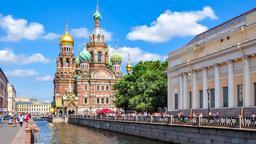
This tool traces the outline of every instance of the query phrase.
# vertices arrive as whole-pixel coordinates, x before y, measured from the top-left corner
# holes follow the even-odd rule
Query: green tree
[[[122,80],[115,84],[114,87],[116,99],[115,103],[118,108],[122,108],[125,110],[148,111],[148,112],[157,111],[157,108],[164,108],[167,104],[167,76],[166,72],[167,66],[167,62],[155,61],[142,61],[133,67],[133,71],[130,75],[125,75]]]

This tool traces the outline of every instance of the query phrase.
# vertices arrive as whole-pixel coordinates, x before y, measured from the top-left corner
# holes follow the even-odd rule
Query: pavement
[[[24,131],[25,126],[23,124],[23,127],[19,127],[21,126],[17,124],[17,126],[15,127],[11,126],[13,125],[8,125],[7,121],[4,121],[6,122],[0,124],[0,143],[3,144],[23,144],[25,141],[25,129]]]

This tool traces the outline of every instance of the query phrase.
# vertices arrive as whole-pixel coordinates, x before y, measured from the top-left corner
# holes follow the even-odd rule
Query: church
[[[70,34],[68,29],[68,25],[66,24],[65,34],[60,37],[59,44],[60,52],[57,58],[57,67],[54,79],[54,90],[53,105],[56,110],[56,114],[80,114],[95,113],[100,110],[107,108],[113,111],[117,111],[117,109],[114,102],[115,100],[113,89],[113,85],[122,78],[121,65],[122,61],[122,57],[117,52],[117,48],[114,53],[110,58],[108,45],[105,41],[104,35],[102,34],[100,26],[100,22],[102,18],[98,8],[98,4],[97,3],[96,11],[93,15],[95,25],[93,33],[90,34],[88,44],[85,44],[83,50],[78,52],[78,56],[74,56],[74,40]],[[131,65],[127,63],[128,73],[131,71]]]

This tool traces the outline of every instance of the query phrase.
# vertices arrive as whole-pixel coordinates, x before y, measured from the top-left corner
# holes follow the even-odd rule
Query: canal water
[[[91,128],[83,127],[75,125],[62,123],[49,123],[46,121],[35,121],[36,124],[40,130],[39,133],[38,139],[40,144],[164,144],[163,142],[155,141],[138,137],[127,135],[122,134],[108,131]]]

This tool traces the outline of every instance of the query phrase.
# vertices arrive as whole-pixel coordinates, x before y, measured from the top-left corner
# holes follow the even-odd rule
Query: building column
[[[179,86],[180,84],[179,89],[179,109],[183,109],[183,77],[181,73],[180,78]]]
[[[172,106],[173,100],[171,94],[172,93],[171,90],[171,84],[170,86],[171,82],[170,84],[171,81],[169,75],[168,76],[168,80],[167,78],[168,82],[167,85],[168,83],[167,88],[167,92],[168,98],[167,96],[168,100],[167,98],[168,102],[168,106],[167,104],[168,108],[168,111],[171,111],[172,110]]]
[[[207,72],[207,68],[203,68],[203,72],[202,70],[203,76],[203,108],[206,109],[208,108],[208,95],[207,91],[208,87]]]
[[[199,107],[198,105],[199,101],[198,103],[197,87],[197,86],[196,71],[193,71],[192,74],[192,93],[193,91],[192,96],[192,108],[195,109]]]
[[[245,93],[244,99],[245,97],[244,102],[245,105],[243,106],[248,107],[252,105],[250,104],[252,100],[250,94],[250,89],[251,91],[250,86],[250,67],[249,60],[248,56],[245,56],[244,59],[244,75],[243,73],[244,77],[244,95]]]
[[[214,69],[215,73],[214,76],[215,76],[214,80],[215,88],[215,108],[220,108],[221,107],[220,100],[221,100],[220,97],[220,78],[219,65],[215,65]]]
[[[184,109],[188,109],[188,94],[187,79],[187,74],[183,74],[183,107]]]
[[[234,106],[234,98],[235,100],[234,91],[234,78],[233,74],[234,76],[233,69],[233,62],[230,60],[228,63],[228,106],[229,108],[233,108]]]

